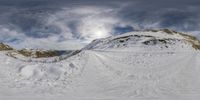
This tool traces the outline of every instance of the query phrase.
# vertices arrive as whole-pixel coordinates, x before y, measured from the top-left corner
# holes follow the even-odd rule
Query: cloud
[[[120,19],[117,18],[114,13],[116,11],[111,8],[102,8],[90,6],[79,6],[81,7],[69,8],[62,8],[64,9],[54,14],[50,17],[48,19],[48,24],[56,26],[60,28],[61,29],[61,33],[64,37],[69,39],[74,38],[83,40],[88,41],[90,41],[97,38],[101,38],[106,37],[112,35],[113,29],[119,22],[120,24]]]
[[[7,40],[1,40],[7,42],[14,46],[19,45],[18,49],[19,48],[43,48],[54,49],[52,48],[61,49],[79,49],[91,41],[97,38],[101,38],[113,35],[114,27],[121,21],[114,15],[115,11],[111,8],[105,8],[89,6],[82,6],[78,7],[66,8],[65,7],[61,10],[52,14],[53,13],[48,13],[48,16],[46,16],[46,12],[42,12],[41,14],[30,12],[26,10],[23,10],[19,12],[15,12],[13,15],[12,13],[9,22],[12,23],[3,30],[15,30],[15,34],[14,34],[10,31],[6,32],[2,31],[0,32],[5,33],[5,36],[9,37],[9,39],[13,38],[13,41]],[[7,34],[9,33],[10,35]]]
[[[0,33],[1,31],[0,35],[1,33],[0,40],[0,41],[5,42],[12,42],[18,40],[18,39],[26,37],[26,36],[23,35],[25,34],[19,34],[17,31],[6,28],[2,26],[0,26]]]
[[[80,0],[0,0],[0,35],[1,33],[0,41],[8,43],[19,48],[27,47],[28,48],[65,49],[78,49],[82,47],[88,43],[92,40],[97,38],[101,38],[113,35],[121,34],[125,32],[142,29],[157,28],[171,28],[178,31],[191,32],[195,35],[200,37],[199,32],[200,34],[200,10],[199,12],[200,4],[200,0],[155,0],[151,1],[143,0]]]
[[[51,49],[64,50],[68,49],[69,50],[79,49],[83,47],[83,46],[87,44],[82,41],[76,39],[72,39],[62,40],[62,35],[52,35],[48,37],[42,38],[29,37],[22,33],[20,33],[14,30],[11,30],[7,28],[0,26],[0,30],[1,34],[0,41],[6,43],[7,43],[14,47],[18,49],[23,48],[32,48],[47,49]]]
[[[13,46],[19,45],[23,47],[16,47],[18,48],[30,48],[45,49],[60,50],[74,50],[82,48],[85,45],[87,45],[83,42],[75,39],[71,40],[59,41],[59,37],[55,36],[51,36],[47,38],[30,38],[28,37],[21,42],[17,44],[10,44]]]

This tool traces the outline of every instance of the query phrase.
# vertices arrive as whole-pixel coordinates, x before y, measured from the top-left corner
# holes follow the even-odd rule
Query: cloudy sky
[[[93,39],[106,37],[115,35],[120,34],[131,31],[138,30],[156,28],[168,28],[184,32],[190,32],[195,35],[200,37],[200,0],[0,0],[0,42],[4,42],[9,44],[17,48],[30,48],[53,49],[78,49],[82,47],[88,43]]]

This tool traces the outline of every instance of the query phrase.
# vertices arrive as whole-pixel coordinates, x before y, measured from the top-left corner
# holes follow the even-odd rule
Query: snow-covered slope
[[[68,99],[89,100],[131,100],[135,99],[150,100],[148,99],[157,100],[183,100],[194,99],[198,100],[200,97],[200,61],[199,41],[194,37],[173,31],[169,30],[147,30],[149,31],[131,32],[116,36],[95,40],[90,44],[81,50],[77,51],[70,58],[62,54],[63,59],[56,62],[47,63],[43,62],[25,62],[6,55],[6,51],[0,53],[0,97],[4,99],[17,99],[22,100],[31,99],[35,100],[36,99],[42,100],[47,99],[64,100]]]
[[[141,49],[148,49],[148,50],[153,47],[153,50],[164,50],[168,49],[185,50],[191,49],[191,46],[193,47],[192,49],[199,49],[200,51],[200,41],[196,38],[194,36],[186,35],[188,34],[179,33],[171,30],[165,29],[161,29],[163,30],[148,30],[144,31],[132,32],[116,36],[107,38],[94,40],[94,41],[84,48],[85,49],[101,49],[103,50],[108,49],[123,48],[127,48],[138,47]]]

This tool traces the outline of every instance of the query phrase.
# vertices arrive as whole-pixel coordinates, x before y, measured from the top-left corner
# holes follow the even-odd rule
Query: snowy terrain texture
[[[121,35],[95,40],[78,52],[72,54],[74,56],[63,55],[59,57],[41,58],[28,58],[16,54],[16,57],[9,56],[7,51],[0,51],[0,100],[192,100],[200,100],[200,94],[200,42],[195,37],[169,30],[152,30],[150,31],[142,31],[126,33]]]

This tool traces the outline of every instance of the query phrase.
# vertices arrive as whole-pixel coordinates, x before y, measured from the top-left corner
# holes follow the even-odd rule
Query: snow
[[[196,50],[188,43],[184,41],[177,41],[176,39],[183,39],[183,37],[170,35],[161,32],[139,32],[133,33],[133,32],[118,36],[97,40],[87,46],[88,47],[83,48],[81,52],[73,56],[66,58],[64,55],[62,61],[53,62],[55,58],[38,59],[41,61],[29,61],[17,55],[17,59],[6,55],[8,51],[0,52],[0,100],[67,100],[65,99],[74,100],[199,100],[200,96],[200,66],[200,52]],[[125,36],[134,35],[132,34],[141,35],[150,35],[156,37],[156,39],[170,38],[175,39],[165,44],[160,43],[148,45],[142,44],[143,41],[149,40],[148,36],[139,38],[131,37],[132,38],[124,43],[127,45],[121,45],[119,41],[113,39]]]

